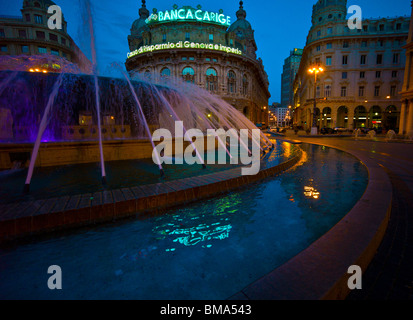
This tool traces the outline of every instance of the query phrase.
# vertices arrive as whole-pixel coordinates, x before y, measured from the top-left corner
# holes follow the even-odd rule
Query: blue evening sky
[[[247,13],[247,19],[253,27],[258,48],[258,56],[263,59],[265,69],[269,76],[271,97],[270,102],[280,102],[281,77],[283,62],[293,48],[303,48],[311,23],[312,6],[317,0],[272,1],[244,0],[244,8]],[[139,17],[138,11],[141,6],[141,0],[91,0],[94,8],[94,21],[96,33],[99,70],[103,74],[112,62],[124,63],[129,50],[127,38],[133,21]],[[359,5],[362,9],[364,18],[392,17],[403,15],[411,16],[410,0],[349,0],[348,5]],[[81,0],[53,0],[61,6],[68,25],[68,32],[90,59],[90,42],[87,37],[86,23],[80,14],[79,5]],[[147,0],[146,6],[151,12],[154,7],[160,10],[172,9],[173,3],[179,6],[190,5],[194,7],[201,3],[203,10],[216,11],[223,8],[225,15],[230,15],[233,23],[236,19],[236,12],[239,7],[239,1],[205,0]],[[23,0],[0,0],[0,15],[19,15]]]

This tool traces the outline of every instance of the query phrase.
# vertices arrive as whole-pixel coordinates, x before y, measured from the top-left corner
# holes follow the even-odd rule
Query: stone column
[[[335,127],[337,127],[338,109],[338,108],[331,108],[331,126],[334,130]]]
[[[407,117],[408,117],[407,122],[406,133],[408,136],[412,136],[413,134],[413,100],[410,100],[409,103],[409,109]]]
[[[354,128],[354,107],[348,107],[348,109],[346,110],[348,110],[347,114],[348,120],[347,119],[348,128],[349,130],[353,130]]]
[[[407,106],[407,100],[404,100],[402,103],[400,115],[399,130],[399,134],[402,135],[405,133],[406,129],[406,124]]]

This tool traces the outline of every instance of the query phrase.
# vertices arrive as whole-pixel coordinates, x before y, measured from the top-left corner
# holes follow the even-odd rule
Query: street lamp
[[[317,130],[316,111],[316,90],[317,74],[323,72],[324,70],[322,67],[318,66],[308,69],[310,70],[307,71],[311,74],[314,74],[314,80],[315,78],[314,85],[314,96],[313,115],[313,122],[311,130],[311,135],[315,135],[317,134]]]

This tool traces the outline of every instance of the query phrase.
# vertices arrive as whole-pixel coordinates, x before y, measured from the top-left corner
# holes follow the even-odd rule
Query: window
[[[209,34],[209,41],[211,44],[214,40],[214,38],[213,34]]]
[[[365,65],[366,63],[366,55],[361,55],[360,59],[360,63],[361,65]]]
[[[395,64],[399,63],[399,53],[394,53],[393,56],[393,63]]]
[[[167,36],[168,35],[164,34],[162,36],[162,41],[165,43],[167,40]]]
[[[217,91],[218,87],[217,74],[216,70],[212,68],[209,68],[206,72],[206,89],[212,92],[213,92]]]
[[[361,46],[362,47],[367,47],[367,41],[362,41]]]
[[[321,35],[321,30],[318,30],[317,33],[317,37],[320,37]]]
[[[316,51],[320,51],[321,50],[321,46],[319,45],[316,47]]]
[[[38,52],[41,53],[47,53],[47,48],[43,47],[38,47]]]
[[[329,27],[327,30],[327,34],[332,34],[332,30],[333,32],[332,27]]]
[[[194,69],[190,67],[187,67],[183,69],[182,75],[195,75]]]
[[[347,55],[343,55],[342,59],[342,63],[343,65],[347,65],[348,63],[348,56]]]
[[[381,47],[385,46],[384,45],[384,44],[383,40],[379,40],[378,42],[378,46]]]
[[[319,98],[321,93],[320,90],[321,92],[320,87],[321,86],[317,86],[316,89],[316,97]]]
[[[396,78],[398,74],[398,72],[396,71],[392,71],[392,78]]]
[[[360,79],[364,79],[365,77],[365,73],[366,72],[362,71],[360,73]]]
[[[182,61],[186,61],[187,59],[187,57],[182,57]]]
[[[326,45],[326,49],[331,49],[332,47],[332,43],[327,43]]]
[[[20,38],[26,38],[26,30],[18,30],[19,39]]]
[[[171,72],[169,68],[166,68],[162,69],[161,73],[161,77],[169,77],[171,74]]]
[[[378,65],[382,64],[382,58],[383,58],[382,54],[377,54],[376,60],[376,64],[378,64]]]
[[[31,19],[30,14],[25,14],[25,21],[27,22],[31,22]]]
[[[43,24],[43,17],[40,15],[34,15],[35,21],[37,24]]]
[[[248,88],[249,82],[248,84],[248,79],[245,74],[243,77],[242,83],[243,81],[242,86],[242,90],[243,90],[242,94],[246,96],[247,94],[248,96]]]
[[[193,57],[189,57],[189,61],[194,61],[196,59]]]
[[[228,74],[228,93],[236,93],[236,76],[234,72],[233,71],[229,71]]]
[[[315,60],[315,64],[318,65],[320,65],[320,59],[318,56]]]
[[[36,8],[40,8],[40,3],[36,2],[35,1],[34,5]]]
[[[8,52],[8,48],[7,45],[1,45],[0,47],[0,51],[3,52]]]
[[[28,53],[29,51],[29,46],[26,45],[22,45],[21,48],[22,53]]]
[[[349,47],[349,43],[346,41],[344,42],[343,43],[343,48],[348,48]]]
[[[62,37],[61,39],[61,43],[64,45],[66,45],[66,39]]]
[[[382,24],[380,25],[379,26],[379,31],[384,31],[384,25]]]
[[[332,57],[331,56],[327,56],[326,59],[326,66],[331,66],[332,62]]]
[[[381,71],[376,71],[376,75],[375,76],[376,78],[380,78],[381,76]]]
[[[217,76],[217,73],[215,69],[211,68],[209,68],[206,72],[206,76]]]
[[[53,34],[49,34],[49,39],[52,41],[58,42],[58,38],[57,35]]]
[[[233,46],[233,39],[230,39],[230,46]]]
[[[5,33],[4,29],[0,29],[0,37],[5,37]]]
[[[191,33],[187,32],[185,34],[185,39],[186,41],[190,41],[190,34]]]
[[[347,79],[347,72],[342,72],[342,79]]]
[[[41,31],[36,31],[36,38],[39,39],[45,39],[45,33]]]
[[[390,96],[393,97],[396,95],[396,86],[391,86],[390,91]]]
[[[374,96],[377,97],[380,95],[380,86],[375,86],[374,92]]]
[[[212,60],[209,58],[204,59],[208,62],[210,62]]]
[[[326,85],[325,88],[325,97],[330,97],[331,95],[331,87],[330,85]]]
[[[363,31],[367,32],[368,30],[368,29],[367,25],[363,25]]]
[[[364,86],[360,86],[359,89],[359,97],[363,97],[364,95]]]
[[[401,30],[401,23],[397,23],[396,26],[396,30]]]
[[[347,95],[347,87],[341,87],[341,97],[346,97]]]
[[[51,49],[51,54],[54,55],[59,56],[59,51],[54,49]]]

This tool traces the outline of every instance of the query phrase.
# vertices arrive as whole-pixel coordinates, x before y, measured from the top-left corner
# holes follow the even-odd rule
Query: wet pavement
[[[367,270],[363,273],[363,289],[353,291],[347,296],[347,300],[413,300],[413,167],[413,143],[409,141],[388,141],[383,137],[377,137],[373,140],[367,138],[341,137],[296,137],[289,137],[303,142],[321,144],[363,154],[378,163],[386,172],[390,178],[393,189],[392,208],[389,223],[384,238]]]

